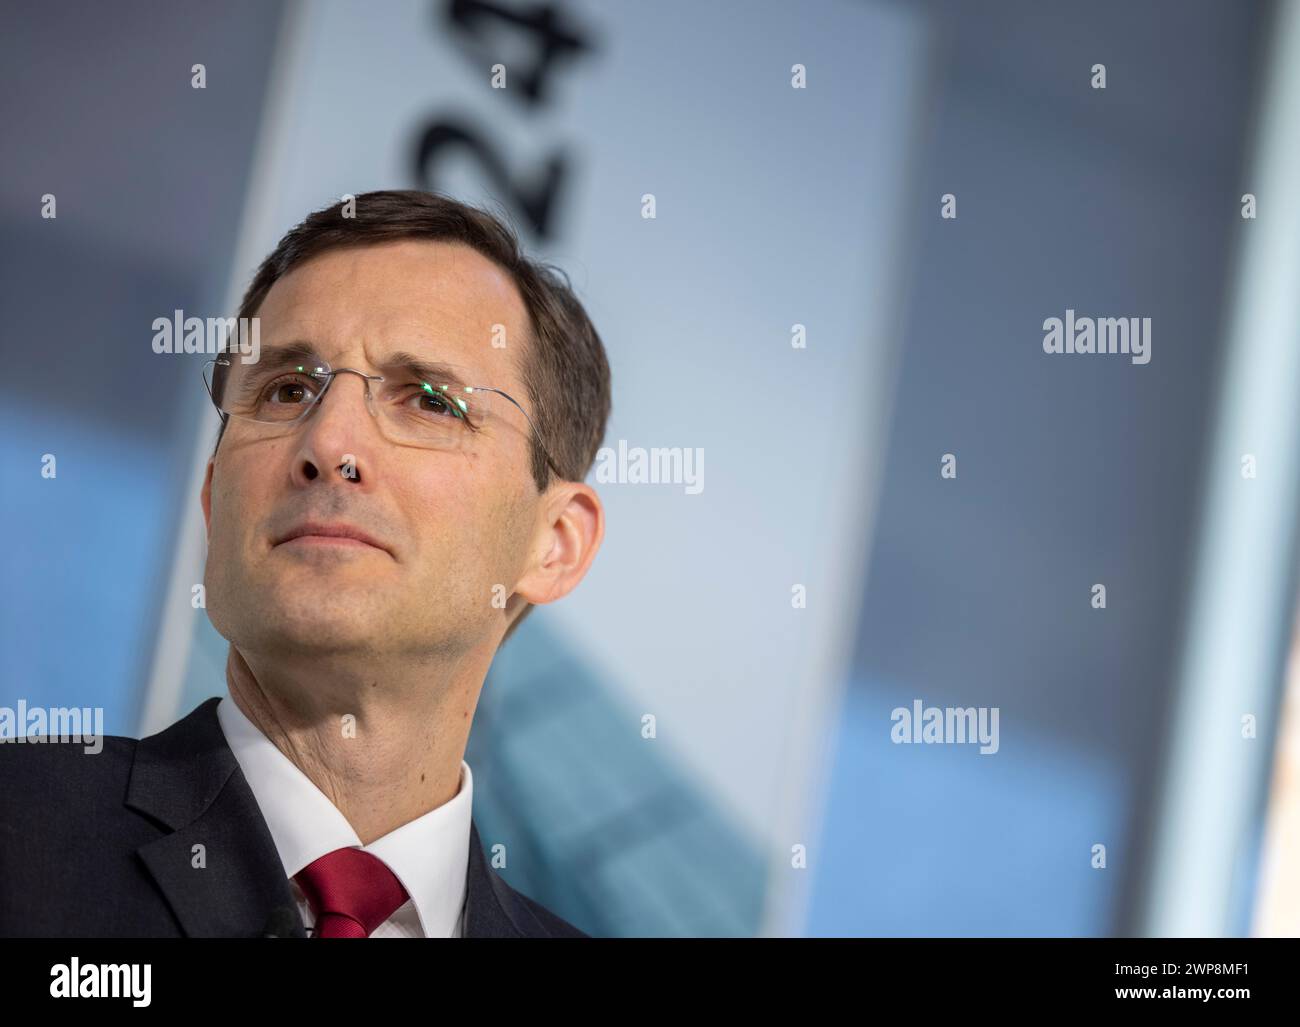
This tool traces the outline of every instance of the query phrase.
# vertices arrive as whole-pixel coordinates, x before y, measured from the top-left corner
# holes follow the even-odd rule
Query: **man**
[[[200,494],[209,543],[204,583],[208,617],[229,645],[225,697],[209,699],[164,731],[139,741],[109,737],[98,756],[65,744],[0,745],[0,933],[25,936],[314,936],[325,937],[586,936],[581,931],[507,885],[487,862],[471,814],[473,776],[462,758],[481,687],[496,650],[533,605],[561,599],[581,582],[603,539],[604,513],[595,491],[583,482],[602,440],[610,407],[610,374],[601,340],[565,280],[522,256],[511,230],[485,212],[426,193],[387,190],[316,212],[287,234],[255,274],[238,316],[258,319],[257,346],[232,345],[204,371],[223,424]]]

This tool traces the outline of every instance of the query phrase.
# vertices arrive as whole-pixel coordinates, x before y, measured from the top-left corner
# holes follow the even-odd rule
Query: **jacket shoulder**
[[[6,741],[0,746],[0,861],[22,852],[26,859],[82,850],[86,837],[115,837],[130,817],[123,804],[127,794],[137,740],[103,735],[99,751],[85,752],[82,743]]]
[[[5,739],[0,745],[0,779],[6,783],[3,797],[16,802],[28,797],[47,801],[56,795],[69,801],[102,799],[105,789],[121,788],[124,795],[138,740],[119,736],[101,736],[89,752],[85,743],[62,741],[35,742],[28,740]]]

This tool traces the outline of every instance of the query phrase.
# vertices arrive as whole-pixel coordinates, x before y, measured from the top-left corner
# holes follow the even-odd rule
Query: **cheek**
[[[509,494],[487,475],[489,461],[465,462],[461,467],[471,474],[428,474],[415,486],[403,490],[400,499],[409,516],[418,559],[426,561],[431,575],[445,575],[449,570],[473,590],[501,581],[516,564],[521,520],[519,497]]]
[[[227,583],[233,578],[238,581],[239,572],[239,562],[235,557],[234,525],[238,524],[240,517],[237,498],[232,495],[219,476],[214,476],[211,498],[211,520],[204,577],[206,587],[210,594],[209,603],[220,606],[227,589]]]
[[[265,494],[263,483],[258,480],[259,469],[256,463],[241,459],[239,455],[233,453],[219,459],[214,471],[211,493],[211,520],[209,549],[230,555],[240,546],[253,525],[259,521],[256,497]]]

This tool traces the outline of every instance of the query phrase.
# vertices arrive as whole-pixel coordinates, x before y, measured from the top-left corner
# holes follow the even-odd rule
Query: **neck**
[[[227,684],[234,703],[341,811],[365,845],[453,799],[460,789],[460,767],[478,697],[492,655],[469,651],[453,663],[390,667],[370,654],[355,657],[333,654],[322,662],[283,661],[267,654],[242,651],[230,644],[227,662]]]

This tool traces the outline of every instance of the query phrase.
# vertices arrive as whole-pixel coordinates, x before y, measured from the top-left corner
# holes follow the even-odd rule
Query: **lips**
[[[352,525],[334,522],[321,522],[307,521],[294,527],[275,542],[277,546],[299,539],[304,539],[305,543],[318,542],[329,544],[326,540],[333,539],[342,541],[346,540],[371,546],[382,551],[389,552],[386,546],[369,534]]]

